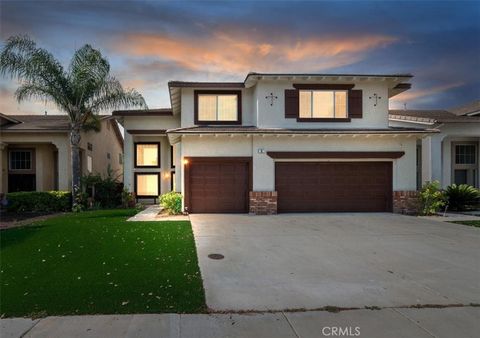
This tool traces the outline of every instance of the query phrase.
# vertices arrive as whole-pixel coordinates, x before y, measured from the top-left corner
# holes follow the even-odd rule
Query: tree
[[[70,120],[70,137],[71,151],[73,207],[76,208],[76,198],[80,191],[80,158],[79,145],[81,138],[81,132],[90,130],[99,131],[100,127],[98,112],[125,107],[134,106],[147,109],[144,98],[135,89],[124,89],[119,81],[110,74],[110,67],[109,63],[98,50],[87,44],[75,51],[67,70],[65,70],[59,61],[47,50],[37,47],[36,43],[27,36],[13,36],[8,38],[0,54],[0,75],[9,75],[21,82],[14,95],[18,102],[30,99],[38,99],[51,102],[68,115]]]

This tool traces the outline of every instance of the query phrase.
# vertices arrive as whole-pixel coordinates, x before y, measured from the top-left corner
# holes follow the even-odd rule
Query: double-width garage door
[[[314,212],[318,211],[369,212],[392,211],[392,162],[276,162],[275,167],[275,183],[278,194],[278,212]]]
[[[250,170],[251,158],[240,158],[190,158],[186,168],[185,176],[186,200],[186,205],[190,213],[244,213],[248,212],[248,195],[251,188]]]

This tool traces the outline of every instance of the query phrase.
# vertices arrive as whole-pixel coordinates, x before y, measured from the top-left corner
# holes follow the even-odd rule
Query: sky
[[[480,98],[480,1],[407,1],[354,1],[308,1],[216,1],[212,2],[146,1],[10,1],[2,0],[0,4],[0,46],[11,35],[26,34],[33,38],[39,46],[46,48],[67,67],[71,56],[76,49],[87,43],[100,50],[110,62],[112,74],[126,87],[137,89],[145,98],[149,108],[170,107],[167,82],[171,80],[198,81],[243,81],[248,72],[311,73],[371,73],[376,74],[413,73],[412,89],[391,99],[390,108],[427,109],[448,109]],[[56,113],[55,108],[43,102],[24,102],[18,105],[13,96],[17,82],[5,77],[0,79],[0,112],[10,114],[31,114]]]

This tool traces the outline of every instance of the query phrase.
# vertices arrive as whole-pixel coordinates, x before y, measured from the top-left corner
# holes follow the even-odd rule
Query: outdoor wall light
[[[184,165],[186,165],[190,162],[186,159],[184,159],[183,162]]]

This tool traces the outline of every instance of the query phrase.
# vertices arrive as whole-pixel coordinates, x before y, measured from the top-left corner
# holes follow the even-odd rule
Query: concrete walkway
[[[439,213],[439,214],[432,216],[421,216],[418,218],[437,221],[444,222],[466,221],[480,221],[480,217],[473,215],[457,213],[449,213],[443,214]]]
[[[186,315],[172,314],[73,316],[59,317],[50,317],[34,320],[20,318],[12,319],[1,319],[0,336],[4,338],[63,337],[75,338],[86,337],[112,338],[131,337],[145,338],[152,337],[172,338],[189,337],[209,338],[238,337],[254,337],[258,338],[283,337],[302,338],[333,337],[333,330],[337,330],[337,336],[350,336],[376,338],[452,337],[461,338],[477,337],[480,330],[480,307],[453,307],[438,309],[430,309],[393,308],[378,310],[352,310],[333,313],[322,311],[298,312],[283,312],[256,314],[213,314]],[[350,334],[340,335],[338,329]]]
[[[160,214],[162,208],[158,205],[150,205],[145,209],[134,216],[128,219],[127,221],[188,221],[189,217],[185,215],[164,215]]]

